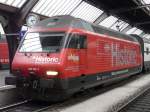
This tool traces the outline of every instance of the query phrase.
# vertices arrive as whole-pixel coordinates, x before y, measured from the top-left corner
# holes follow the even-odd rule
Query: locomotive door
[[[86,69],[87,52],[87,41],[86,41],[87,39],[85,35],[75,34],[71,34],[69,42],[69,44],[68,48],[71,48],[71,51],[68,51],[72,53],[69,53],[68,59],[70,63],[68,65],[73,67],[77,67],[76,68],[79,73],[80,74],[84,74]]]
[[[87,57],[87,39],[86,35],[79,35],[78,42],[79,46],[78,44],[79,58],[79,66],[81,74],[85,74],[85,70],[87,69],[87,63],[86,65]]]
[[[73,74],[75,76],[79,76],[81,77],[77,79],[79,80],[75,80],[78,81],[75,83],[77,83],[76,87],[79,87],[84,88],[85,85],[87,81],[86,81],[87,79],[86,78],[87,62],[87,39],[86,35],[84,35],[79,33],[75,34],[77,33],[73,34],[72,33],[69,40],[69,44],[68,48],[70,49],[69,52],[71,51],[72,52],[68,54],[72,54],[68,56],[68,60],[70,61],[67,61],[69,66],[67,66],[67,68],[71,67],[72,71],[71,69],[70,74]]]

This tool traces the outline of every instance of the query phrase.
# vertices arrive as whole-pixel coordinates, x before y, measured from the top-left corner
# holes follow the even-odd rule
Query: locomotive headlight
[[[58,72],[56,71],[46,71],[46,75],[50,76],[54,76],[58,75]]]

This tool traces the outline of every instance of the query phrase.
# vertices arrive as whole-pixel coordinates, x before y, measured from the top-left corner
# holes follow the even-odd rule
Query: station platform
[[[141,91],[145,91],[149,86],[150,89],[150,74],[148,74],[139,77],[133,81],[126,84],[113,89],[89,98],[80,102],[67,105],[68,106],[63,106],[63,109],[62,107],[57,109],[57,112],[117,112],[118,109],[131,100],[131,98],[132,98],[138,95]]]
[[[88,98],[82,100],[77,102],[73,101],[75,99],[71,99],[71,101],[66,101],[66,105],[61,106],[56,108],[57,112],[117,112],[118,109],[128,102],[134,97],[136,96],[143,91],[144,91],[148,88],[150,88],[150,72],[149,74],[143,75],[141,74],[136,78],[134,80],[124,84],[116,87],[110,90],[103,92],[100,93]],[[9,74],[9,71],[0,71],[0,107],[2,107],[7,104],[11,104],[11,102],[18,100],[17,94],[17,90],[14,89],[13,92],[11,88],[15,88],[15,87],[10,85],[9,87],[6,86],[4,82],[5,77],[12,74]],[[8,91],[6,92],[2,92],[2,90],[4,90],[8,89]],[[46,110],[46,112],[50,111],[51,112],[53,110]],[[82,94],[80,97],[82,98]],[[128,80],[130,79],[125,79]],[[54,107],[53,109],[55,109]],[[5,86],[5,89],[4,88]],[[2,88],[4,89],[1,89]]]
[[[15,102],[20,101],[20,99],[18,99],[18,94],[17,96],[18,91],[17,91],[15,86],[13,85],[5,85],[5,77],[11,75],[9,72],[9,70],[0,70],[0,108],[6,105],[9,105],[14,103]]]
[[[5,85],[5,77],[10,76],[8,75],[12,75],[9,73],[9,70],[0,70],[0,91],[3,90],[15,88],[15,86],[11,85]]]

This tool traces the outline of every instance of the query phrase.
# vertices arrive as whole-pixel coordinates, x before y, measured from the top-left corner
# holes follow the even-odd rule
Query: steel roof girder
[[[109,16],[107,13],[103,12],[94,22],[95,24],[99,24],[101,22]]]

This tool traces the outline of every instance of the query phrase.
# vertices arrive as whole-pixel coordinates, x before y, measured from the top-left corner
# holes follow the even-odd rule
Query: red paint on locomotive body
[[[91,50],[92,51],[95,51],[96,52],[92,52],[97,56],[95,58],[93,54],[93,59],[94,58],[96,63],[97,69],[101,69],[103,71],[101,72],[108,71],[112,71],[122,69],[128,68],[141,65],[142,61],[142,56],[140,51],[140,47],[139,44],[133,42],[118,40],[112,37],[108,38],[110,36],[101,37],[103,36],[98,36],[96,40],[96,38],[90,41],[94,41],[95,43],[93,48],[95,48],[92,50],[93,49],[90,50],[89,54],[92,54]],[[94,67],[94,63],[92,63],[89,65],[93,64]]]
[[[58,71],[59,75],[56,77],[61,78],[68,78],[80,76],[82,74],[87,74],[85,75],[100,73],[125,69],[136,67],[141,65],[142,63],[142,57],[139,43],[121,39],[114,37],[106,35],[102,35],[91,32],[78,29],[68,28],[66,30],[54,29],[56,30],[52,29],[48,28],[50,29],[45,29],[39,30],[33,29],[30,31],[28,31],[32,33],[31,31],[38,32],[44,31],[49,32],[53,31],[54,33],[61,32],[66,32],[66,35],[72,34],[85,35],[87,39],[87,47],[88,48],[84,49],[62,48],[60,52],[56,53],[38,52],[21,52],[20,53],[19,48],[14,58],[12,66],[13,70],[19,69],[21,71],[21,75],[25,76],[29,76],[30,75],[30,71],[34,71],[36,75],[43,77],[47,77],[46,72],[47,71],[51,70],[52,71]],[[49,76],[49,78],[53,77],[54,76]]]

